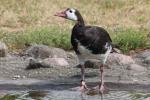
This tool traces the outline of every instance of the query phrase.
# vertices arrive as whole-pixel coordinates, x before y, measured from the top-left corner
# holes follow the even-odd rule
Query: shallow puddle
[[[79,85],[79,84],[74,83],[66,84],[67,83],[55,84],[58,82],[53,83],[48,81],[36,81],[32,79],[32,82],[31,80],[23,81],[18,80],[12,81],[1,81],[0,88],[0,100],[101,100],[101,96],[97,90],[92,89],[93,86],[96,86],[97,83],[88,83],[89,87],[91,87],[90,90],[83,93],[82,93],[79,91],[74,91],[70,89],[72,88]],[[103,100],[150,100],[150,84],[127,84],[115,83],[107,82],[106,85],[110,90],[108,93],[104,94],[103,95]]]
[[[91,95],[88,93],[81,94],[81,92],[77,91],[61,90],[57,90],[43,91],[39,91],[41,90],[35,91],[35,90],[33,91],[7,91],[7,94],[5,91],[5,95],[1,96],[0,100],[101,100],[101,96],[98,94]],[[150,93],[141,93],[137,92],[133,91],[135,92],[123,91],[111,91],[107,94],[104,94],[103,96],[103,100],[150,100]],[[1,91],[0,93],[3,94],[4,94],[4,90],[3,92]]]

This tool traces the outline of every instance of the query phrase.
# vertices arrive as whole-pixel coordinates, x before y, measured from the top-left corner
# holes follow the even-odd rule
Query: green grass
[[[15,100],[20,96],[18,95],[5,95],[4,97],[0,98],[0,100]]]
[[[131,50],[142,49],[150,48],[149,41],[149,37],[147,37],[148,34],[144,31],[140,30],[142,31],[139,30],[128,29],[124,30],[116,31],[112,37],[113,37],[113,42],[120,47],[120,48],[123,52],[127,52]]]
[[[114,43],[118,45],[123,52],[127,52],[130,50],[134,50],[140,48],[144,49],[146,48],[150,48],[150,37],[147,37],[147,35],[150,31],[150,22],[149,18],[150,14],[150,0],[141,0],[143,1],[137,0],[92,0],[87,2],[87,0],[43,0],[0,0],[0,41],[4,41],[9,47],[11,51],[15,49],[22,49],[25,43],[38,44],[44,44],[50,46],[62,48],[67,50],[71,48],[70,39],[71,28],[73,27],[74,23],[55,16],[53,15],[57,12],[66,9],[64,8],[72,7],[78,9],[81,13],[85,21],[89,25],[96,25],[101,26],[107,29],[113,30],[117,27],[123,27],[123,30],[118,29],[117,31],[110,32]]]
[[[10,49],[14,50],[15,49],[20,49],[24,48],[24,47],[26,43],[31,44],[40,44],[49,45],[47,46],[62,48],[66,50],[70,50],[72,48],[71,46],[70,39],[71,33],[71,29],[63,29],[57,26],[58,27],[54,26],[56,27],[49,27],[35,28],[31,28],[25,31],[14,33],[9,33],[1,32],[0,38],[8,45]],[[142,49],[150,48],[150,42],[149,37],[147,37],[148,34],[143,30],[127,29],[118,29],[117,31],[113,31],[111,35],[114,44],[116,44],[123,52],[127,52],[131,50]]]
[[[31,28],[23,32],[11,33],[4,33],[8,35],[6,35],[1,39],[10,47],[8,48],[15,49],[22,49],[25,45],[26,43],[31,44],[42,44],[54,47],[57,47],[62,48],[67,50],[71,48],[70,41],[70,35],[69,30],[67,31],[63,29],[61,29],[58,27],[54,27],[48,28],[50,27],[45,27],[43,28],[34,28],[36,29]]]

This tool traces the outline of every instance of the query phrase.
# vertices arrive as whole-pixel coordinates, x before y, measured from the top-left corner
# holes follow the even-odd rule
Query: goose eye
[[[72,13],[72,10],[68,11],[71,13]]]

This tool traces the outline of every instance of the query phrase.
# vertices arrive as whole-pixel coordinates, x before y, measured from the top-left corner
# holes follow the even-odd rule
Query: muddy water
[[[43,91],[38,90],[38,91],[33,90],[31,91],[4,91],[0,93],[1,94],[1,98],[0,100],[101,100],[101,96],[98,94],[91,95],[87,93],[82,93],[78,91],[62,90],[51,90],[45,91],[41,90]],[[143,93],[137,92],[133,91],[135,92],[123,91],[111,91],[107,94],[104,94],[103,96],[103,100],[150,100],[150,93]],[[3,93],[3,97],[2,95]]]
[[[74,91],[70,89],[72,88],[79,85],[79,84],[74,83],[70,84],[63,83],[59,84],[56,82],[52,83],[48,81],[38,80],[33,80],[33,78],[31,82],[31,80],[13,80],[15,81],[11,80],[5,81],[7,80],[2,81],[1,79],[0,84],[0,100],[101,100],[101,96],[98,92],[98,90],[89,89],[91,90],[86,92],[82,93],[79,91]],[[150,100],[150,84],[126,84],[106,82],[105,84],[109,89],[110,91],[107,93],[103,95],[103,100]],[[88,83],[89,87],[91,88],[97,84],[98,83]]]

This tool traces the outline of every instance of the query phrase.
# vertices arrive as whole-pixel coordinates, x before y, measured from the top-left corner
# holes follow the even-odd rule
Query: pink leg
[[[88,90],[87,86],[85,82],[85,66],[83,64],[79,66],[81,66],[81,85],[78,87],[73,88],[74,90],[78,90],[84,92],[86,90]]]
[[[100,79],[99,88],[101,93],[103,93],[104,89],[104,85],[103,78],[104,77],[103,74],[103,66],[104,68],[103,64],[101,65],[100,66]]]
[[[100,80],[99,87],[99,91],[102,95],[104,92],[106,93],[110,90],[108,89],[104,86],[104,78],[103,80],[104,76],[104,73],[103,75],[104,69],[104,65],[103,63],[100,67]]]
[[[81,90],[87,90],[88,89],[85,82],[85,68],[84,64],[81,64]]]

